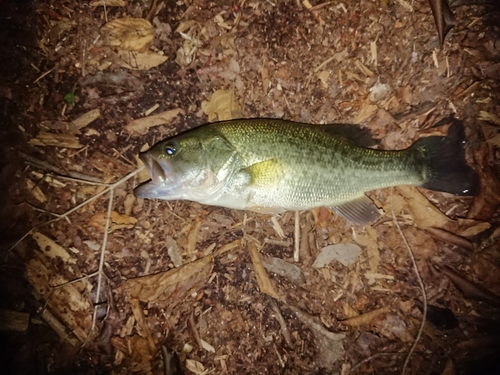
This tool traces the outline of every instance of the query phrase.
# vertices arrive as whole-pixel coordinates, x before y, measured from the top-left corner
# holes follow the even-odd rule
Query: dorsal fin
[[[362,147],[371,147],[375,146],[379,143],[378,140],[374,139],[369,129],[358,125],[352,124],[329,124],[325,125],[318,125],[320,129],[327,133],[331,135],[338,135],[343,137],[350,141],[357,146]]]

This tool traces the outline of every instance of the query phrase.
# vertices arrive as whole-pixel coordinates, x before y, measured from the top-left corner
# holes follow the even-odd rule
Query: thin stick
[[[295,220],[294,241],[294,252],[293,256],[294,262],[299,262],[300,242],[300,213],[299,211],[295,211]]]
[[[95,200],[101,196],[114,189],[121,184],[129,179],[134,176],[145,168],[144,165],[136,170],[130,173],[121,179],[114,183],[110,185],[105,189],[99,193],[90,198],[86,200],[82,203],[60,215],[57,215],[57,217],[44,223],[37,225],[31,229],[24,235],[12,246],[7,250],[6,254],[13,249],[29,235],[35,230],[43,226],[50,224],[68,216],[69,215],[89,203]]]
[[[108,233],[111,221],[111,212],[113,203],[114,191],[115,190],[111,190],[110,193],[108,205],[107,217],[104,232],[103,243],[102,241],[100,260],[98,270],[98,278],[96,294],[96,306],[100,301],[99,295],[100,297],[100,293],[102,282],[102,277],[104,264],[105,252],[107,241]]]
[[[100,295],[102,284],[102,278],[104,274],[103,270],[104,264],[105,252],[107,241],[108,233],[111,221],[111,213],[113,202],[114,190],[112,189],[110,193],[108,204],[107,216],[104,231],[104,235],[102,243],[101,250],[99,265],[97,273],[98,277],[97,280],[96,299],[94,305],[94,309],[92,317],[92,324],[88,334],[85,341],[82,346],[84,346],[86,343],[96,325],[97,315],[97,311],[100,301]]]
[[[359,368],[364,364],[370,361],[379,357],[388,356],[401,356],[405,354],[403,353],[378,353],[366,358],[352,367],[350,371],[353,372]]]
[[[22,152],[19,152],[19,156],[24,159],[26,163],[42,169],[46,169],[55,173],[62,176],[67,175],[73,178],[90,182],[94,182],[98,183],[101,181],[96,177],[87,175],[79,172],[71,171],[67,171],[61,168],[52,165],[44,161],[38,159],[30,155],[26,154]]]
[[[425,287],[416,263],[416,261],[412,250],[397,220],[393,207],[393,189],[391,189],[391,210],[394,223],[398,230],[400,235],[408,250],[412,263],[419,285],[421,289],[423,301],[423,310],[422,314],[423,316],[422,320],[417,336],[414,341],[406,357],[401,374],[404,375],[406,368],[413,353],[421,337],[425,324],[427,312],[427,299]]]

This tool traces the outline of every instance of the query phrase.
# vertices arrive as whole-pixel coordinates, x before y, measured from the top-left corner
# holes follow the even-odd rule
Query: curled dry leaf
[[[25,273],[27,279],[39,297],[43,298],[46,302],[48,307],[61,322],[60,322],[48,312],[41,317],[46,316],[50,325],[59,327],[57,330],[61,337],[74,344],[74,338],[65,331],[72,332],[79,341],[83,342],[87,336],[92,324],[92,305],[85,291],[92,288],[88,280],[83,278],[77,282],[67,283],[82,274],[74,264],[76,260],[62,247],[49,238],[40,233],[34,233],[32,236],[40,247],[40,251],[35,251],[32,259],[27,263]],[[62,267],[53,267],[54,259],[63,261]],[[61,287],[54,289],[55,285]],[[64,326],[69,327],[67,331]]]
[[[120,48],[120,49],[130,51],[137,51],[145,49],[153,39],[154,35],[154,29],[150,22],[141,18],[131,18],[127,17],[110,21],[101,28],[100,33],[104,44]]]
[[[487,302],[494,306],[500,306],[500,297],[488,290],[477,284],[467,280],[463,278],[456,273],[450,267],[444,266],[441,270],[453,283],[463,294],[465,298],[475,299]]]
[[[126,228],[133,228],[137,221],[137,219],[133,217],[127,215],[121,214],[115,211],[111,211],[111,222],[110,230],[114,230]],[[107,217],[107,212],[102,212],[96,214],[89,220],[88,225],[100,231],[104,231],[106,223]]]
[[[398,189],[407,200],[415,225],[420,228],[427,228],[434,227],[441,228],[453,221],[445,215],[437,208],[422,194],[414,186],[399,186]]]
[[[468,250],[473,251],[474,249],[473,243],[465,238],[458,235],[454,233],[444,230],[440,228],[426,228],[425,231],[429,233],[433,237],[439,240]]]
[[[372,116],[377,112],[378,108],[376,105],[372,104],[371,103],[369,99],[367,99],[360,109],[354,120],[353,119],[354,124],[359,124],[365,121]]]
[[[209,101],[202,102],[202,109],[204,113],[208,115],[208,122],[230,120],[241,117],[241,111],[239,105],[236,101],[232,90],[217,90],[212,96]]]
[[[197,375],[204,375],[208,373],[208,370],[205,369],[204,365],[200,362],[191,359],[187,359],[186,362],[186,368],[193,373]]]
[[[132,335],[134,336],[122,338],[114,335],[110,340],[111,344],[126,355],[119,358],[125,362],[123,362],[124,366],[132,373],[150,374],[152,369],[151,362],[155,354],[151,350],[150,345],[148,340],[138,335]]]
[[[186,251],[189,257],[193,257],[195,253],[198,236],[201,228],[203,221],[201,218],[197,217],[192,223],[188,233],[187,238]]]
[[[361,248],[354,244],[337,244],[333,245],[329,245],[321,249],[321,250],[311,267],[319,268],[324,267],[331,263],[334,260],[336,260],[345,266],[348,266],[354,263],[361,253]]]
[[[34,198],[41,203],[47,202],[47,198],[38,185],[35,184],[32,180],[28,179],[27,178],[26,183],[28,188],[31,192]]]
[[[168,57],[151,51],[140,52],[120,51],[117,53],[121,60],[121,66],[127,69],[134,70],[146,71],[150,69],[158,66],[162,64],[168,60]]]
[[[76,259],[74,258],[61,246],[48,237],[38,232],[32,234],[33,239],[35,240],[43,254],[48,257],[54,259],[59,258],[66,264],[76,264]]]
[[[169,123],[178,115],[184,115],[185,111],[179,108],[174,109],[157,114],[134,120],[128,124],[125,128],[130,134],[136,133],[141,134],[145,134],[147,130],[151,127]]]
[[[213,266],[213,256],[208,256],[178,268],[152,275],[131,279],[125,282],[120,288],[125,293],[144,302],[156,302],[161,303],[167,301],[170,305],[174,304],[205,285],[212,270]]]
[[[352,327],[358,327],[364,325],[372,324],[382,316],[384,316],[391,309],[388,305],[384,307],[380,308],[367,313],[350,318],[346,320],[342,321],[342,323],[350,325]]]
[[[391,339],[397,338],[403,342],[408,343],[414,341],[414,337],[410,333],[405,322],[401,316],[394,314],[388,313],[383,320],[378,320],[372,325],[376,326],[373,329],[388,338]]]
[[[279,258],[273,257],[272,258],[262,257],[262,261],[263,265],[268,271],[276,273],[278,275],[285,277],[297,285],[304,285],[306,282],[304,275],[299,267],[291,263],[285,261]]]
[[[182,265],[183,261],[182,257],[181,252],[177,243],[173,238],[172,236],[167,236],[165,241],[165,245],[167,248],[168,255],[170,256],[171,260],[175,267],[179,267]]]
[[[248,247],[256,276],[258,285],[261,292],[267,294],[276,299],[279,299],[279,296],[275,290],[264,267],[261,259],[260,254],[255,244],[251,240],[248,244]]]
[[[141,306],[140,307],[140,302],[136,299],[131,299],[130,303],[135,321],[136,322],[135,327],[139,335],[147,340],[149,345],[149,350],[153,355],[157,353],[157,348],[148,325]]]
[[[100,117],[101,114],[99,109],[94,109],[85,113],[74,120],[69,124],[69,128],[68,133],[72,134],[76,133],[81,129],[85,127]]]

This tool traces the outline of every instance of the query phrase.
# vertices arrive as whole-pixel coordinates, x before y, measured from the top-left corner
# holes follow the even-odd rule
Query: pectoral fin
[[[278,159],[269,159],[252,165],[242,170],[250,176],[250,185],[254,187],[268,188],[272,188],[276,186],[281,180],[285,174],[285,167],[282,162]]]
[[[342,204],[329,207],[333,210],[339,215],[354,223],[363,225],[372,223],[377,220],[380,214],[378,209],[371,199],[364,195],[363,196]]]

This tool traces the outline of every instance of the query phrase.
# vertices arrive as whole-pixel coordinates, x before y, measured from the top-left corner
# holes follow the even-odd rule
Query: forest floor
[[[0,300],[1,360],[7,373],[20,374],[401,374],[412,344],[419,339],[407,365],[407,374],[500,374],[500,179],[500,41],[498,5],[462,5],[468,1],[452,1],[456,22],[441,46],[428,0],[353,0],[317,2],[276,0],[82,1],[25,0],[0,3],[2,55],[0,62],[0,173],[1,283]],[[234,118],[278,118],[314,124],[351,123],[366,126],[384,149],[404,149],[420,137],[439,131],[431,126],[452,114],[465,123],[467,160],[481,178],[481,194],[471,198],[409,187],[379,190],[368,193],[384,214],[373,226],[353,225],[323,207],[299,213],[299,261],[294,261],[296,212],[276,216],[205,206],[197,203],[134,198],[133,189],[148,177],[136,156],[160,140],[208,122]],[[428,305],[425,325],[421,329],[423,305]],[[410,249],[420,273],[415,272]],[[425,298],[418,279],[425,285]]]

